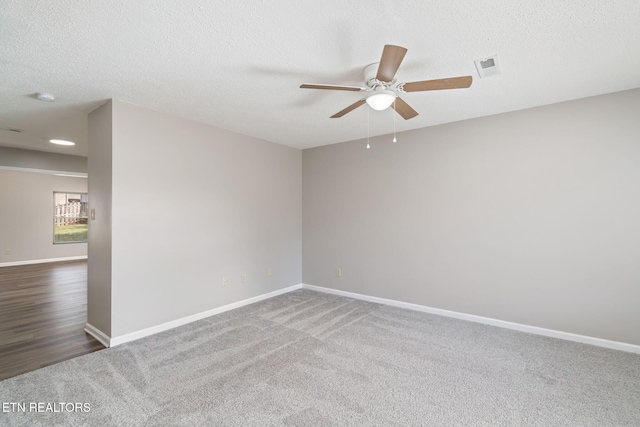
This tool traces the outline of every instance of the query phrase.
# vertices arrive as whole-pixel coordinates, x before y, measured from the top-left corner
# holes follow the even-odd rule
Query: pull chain
[[[393,114],[393,132],[394,134],[392,142],[395,143],[397,142],[396,135],[396,102],[395,97],[393,103],[393,108],[394,110],[392,114]]]
[[[370,142],[369,144],[370,135],[369,124],[370,126],[369,115],[369,107],[367,104],[367,143],[366,148],[369,149],[370,149]]]

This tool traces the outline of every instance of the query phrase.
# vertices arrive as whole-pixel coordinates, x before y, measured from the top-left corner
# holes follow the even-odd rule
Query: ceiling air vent
[[[5,127],[0,126],[0,130],[11,131],[11,132],[15,132],[19,133],[24,132],[24,130],[15,128]]]
[[[498,55],[494,55],[489,57],[476,60],[474,62],[480,78],[484,78],[500,74],[500,65]]]

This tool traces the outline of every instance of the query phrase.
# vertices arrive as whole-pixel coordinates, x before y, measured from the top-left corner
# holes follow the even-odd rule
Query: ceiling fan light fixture
[[[365,87],[325,84],[302,84],[299,88],[308,89],[315,89],[348,91],[369,92],[369,96],[364,97],[329,118],[339,118],[361,106],[366,103],[373,109],[380,111],[387,109],[391,106],[403,119],[408,120],[418,116],[418,112],[408,105],[398,94],[403,93],[466,88],[471,86],[473,80],[472,76],[453,77],[431,80],[397,83],[396,75],[399,68],[407,51],[404,47],[392,45],[385,45],[380,61],[366,66],[363,71],[363,75]],[[497,68],[490,65],[497,65],[497,56],[484,59],[481,65],[484,69]]]
[[[366,100],[367,104],[373,109],[379,111],[387,109],[393,103],[396,98],[396,94],[389,90],[384,90],[376,92],[369,96]]]

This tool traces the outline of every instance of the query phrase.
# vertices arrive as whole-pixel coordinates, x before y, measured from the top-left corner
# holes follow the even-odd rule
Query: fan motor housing
[[[393,85],[395,83],[396,79],[390,82],[384,82],[377,80],[377,75],[380,62],[378,62],[367,65],[363,70],[363,78],[365,83],[368,87],[373,89],[379,86],[382,86],[386,89]]]

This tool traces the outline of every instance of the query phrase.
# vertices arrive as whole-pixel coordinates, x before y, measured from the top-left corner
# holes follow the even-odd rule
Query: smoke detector
[[[37,92],[36,95],[39,100],[47,102],[54,102],[56,99],[55,95],[48,93],[41,92]]]
[[[499,59],[497,54],[486,58],[479,59],[474,61],[476,68],[480,78],[484,78],[500,74],[501,72]]]

